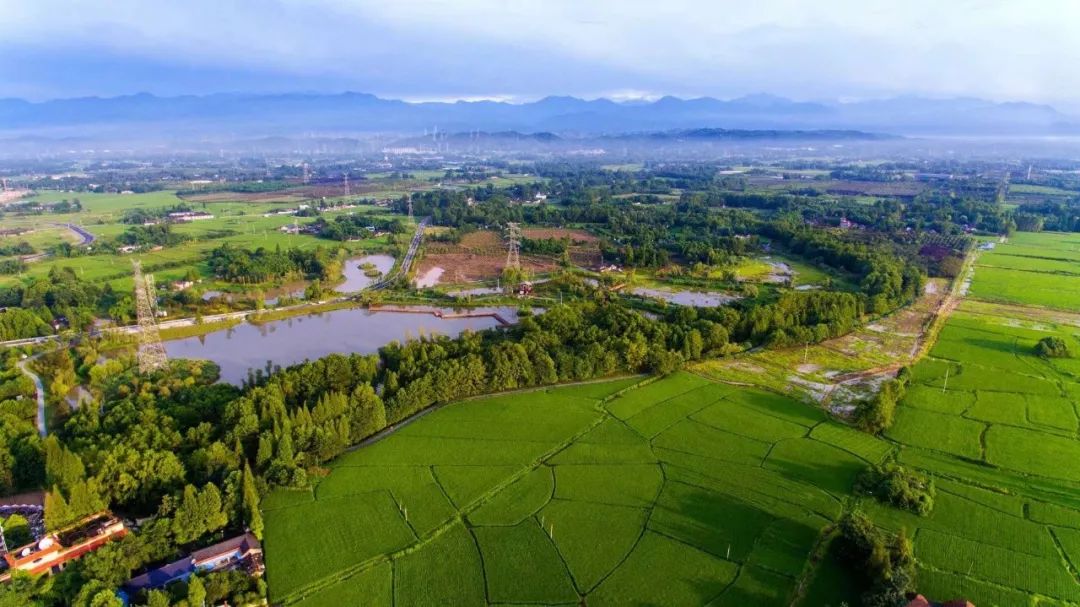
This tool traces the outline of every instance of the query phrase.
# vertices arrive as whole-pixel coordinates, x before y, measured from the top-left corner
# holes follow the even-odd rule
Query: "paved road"
[[[70,223],[62,224],[62,225],[72,231],[82,239],[81,245],[86,246],[91,244],[95,241],[96,237],[84,228],[75,224]]]
[[[422,241],[424,232],[430,223],[430,217],[425,217],[418,223],[408,249],[401,263],[398,267],[396,271],[392,272],[380,281],[370,286],[369,289],[374,290],[380,290],[389,286],[396,280],[398,276],[407,274],[409,270]]]
[[[20,361],[16,364],[22,373],[31,378],[35,385],[37,404],[37,424],[40,436],[45,437],[47,433],[45,414],[45,393],[42,381],[39,376],[29,369],[27,365],[41,354]]]
[[[84,228],[75,224],[69,223],[63,224],[49,224],[54,226],[66,228],[82,239],[78,246],[87,246],[91,244],[96,240],[95,236]],[[31,263],[40,261],[51,257],[51,253],[47,252],[43,252],[21,257],[20,260],[26,263]]]

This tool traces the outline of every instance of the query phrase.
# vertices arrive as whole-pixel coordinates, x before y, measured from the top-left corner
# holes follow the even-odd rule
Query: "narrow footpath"
[[[47,434],[45,395],[43,384],[39,376],[29,369],[28,364],[41,355],[35,355],[35,356],[25,359],[17,363],[17,366],[22,373],[30,378],[35,383],[37,406],[37,425],[40,436],[44,438]]]

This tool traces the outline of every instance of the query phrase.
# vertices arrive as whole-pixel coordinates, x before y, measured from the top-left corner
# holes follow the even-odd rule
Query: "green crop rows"
[[[778,395],[715,383],[685,372],[634,387],[635,380],[556,388],[458,403],[433,412],[383,439],[340,458],[313,492],[277,492],[264,500],[268,576],[273,602],[289,605],[581,605],[857,605],[859,588],[830,550],[830,524],[856,505],[885,530],[905,529],[915,543],[919,590],[936,601],[964,597],[981,605],[1080,605],[1080,444],[1077,440],[1080,364],[1076,359],[1044,360],[1033,353],[1041,336],[1058,334],[1080,352],[1077,324],[991,313],[973,304],[953,313],[928,357],[916,365],[895,423],[882,439],[827,419],[823,412]],[[852,494],[852,479],[868,464],[892,459],[934,475],[938,490],[933,513],[921,518]],[[994,291],[995,275],[978,268],[974,286]],[[1067,253],[1072,241],[1047,235],[1047,247]],[[1026,237],[1018,246],[1037,248],[1041,240]],[[1062,302],[1030,302],[1055,307]]]
[[[920,591],[938,601],[962,596],[978,605],[1080,604],[1077,567],[1080,563],[1080,457],[1077,359],[1046,360],[1035,355],[1034,346],[1040,338],[1053,334],[1066,339],[1075,354],[1080,354],[1080,333],[1073,315],[1049,314],[1042,310],[1014,307],[1004,311],[966,303],[951,316],[928,358],[914,367],[913,380],[887,437],[901,444],[900,461],[936,475],[939,491],[933,513],[925,519],[875,505],[867,506],[877,524],[890,528],[905,527],[915,539]],[[1077,312],[1080,305],[1080,249],[1077,235],[1020,234],[980,258],[971,288],[972,297]]]
[[[578,605],[583,598],[591,605],[658,604],[776,605],[790,602],[823,530],[842,513],[853,475],[870,461],[881,461],[892,449],[888,443],[853,431],[790,399],[716,384],[682,372],[635,388],[625,381],[560,388],[464,402],[437,410],[383,440],[341,458],[313,492],[279,492],[264,500],[268,573],[273,602],[316,606],[342,604],[360,596],[369,605],[505,604]]]

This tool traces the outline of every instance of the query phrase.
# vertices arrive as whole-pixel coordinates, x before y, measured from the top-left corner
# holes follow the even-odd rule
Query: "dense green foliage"
[[[883,466],[874,465],[867,468],[856,480],[856,490],[874,497],[884,503],[924,516],[930,513],[933,508],[935,490],[933,480],[919,472],[891,463]]]
[[[283,252],[280,248],[273,250],[259,248],[253,251],[237,248],[226,244],[212,250],[208,257],[208,264],[215,275],[229,281],[243,283],[255,283],[292,278],[315,277],[326,279],[334,278],[340,273],[341,267],[340,255],[321,248],[309,251],[294,248]]]
[[[408,232],[408,228],[402,220],[397,218],[387,219],[376,216],[356,214],[357,215],[340,215],[329,221],[321,218],[315,222],[319,235],[324,238],[341,241],[370,237],[376,231],[384,231],[396,234],[402,234]]]
[[[1035,347],[1035,352],[1040,356],[1046,358],[1069,358],[1071,355],[1067,342],[1062,338],[1058,336],[1047,336],[1039,340]]]
[[[883,383],[878,391],[870,398],[859,403],[856,408],[854,415],[855,424],[863,430],[875,434],[881,433],[891,427],[894,421],[897,402],[903,398],[905,391],[905,383],[903,379],[892,379]]]
[[[893,536],[888,535],[876,528],[871,520],[858,510],[846,514],[839,522],[839,534],[835,541],[839,558],[854,571],[857,577],[862,578],[867,589],[863,595],[861,604],[867,607],[895,607],[906,604],[906,594],[915,588],[915,564],[914,549],[911,541],[903,530]]]

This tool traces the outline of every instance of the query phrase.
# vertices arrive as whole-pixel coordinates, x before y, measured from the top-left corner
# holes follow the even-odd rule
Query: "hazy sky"
[[[45,98],[149,92],[168,95],[184,93],[351,90],[412,99],[483,98],[531,99],[552,94],[619,97],[673,95],[732,97],[761,91],[802,99],[852,99],[909,94],[1049,102],[1070,108],[1080,107],[1080,0],[696,0],[0,0],[0,96]]]

